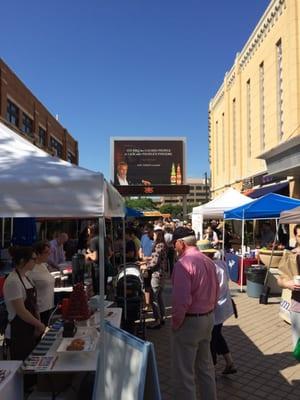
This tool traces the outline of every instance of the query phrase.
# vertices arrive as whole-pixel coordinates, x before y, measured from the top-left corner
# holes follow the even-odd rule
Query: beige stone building
[[[243,49],[237,55],[231,70],[225,74],[224,81],[209,105],[209,136],[212,198],[230,186],[243,190],[264,185],[272,181],[277,183],[287,181],[289,196],[300,197],[300,31],[300,0],[272,0]],[[275,192],[279,185],[274,185]]]
[[[210,183],[209,179],[197,178],[190,178],[192,177],[186,179],[186,184],[190,186],[190,190],[186,197],[188,205],[198,205],[206,203],[210,200]],[[182,204],[182,196],[164,196],[160,198],[160,204]]]

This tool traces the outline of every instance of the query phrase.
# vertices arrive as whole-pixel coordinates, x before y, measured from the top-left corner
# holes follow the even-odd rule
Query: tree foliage
[[[127,207],[143,210],[156,210],[157,208],[155,204],[152,199],[148,198],[142,198],[138,199],[126,199],[125,203]]]

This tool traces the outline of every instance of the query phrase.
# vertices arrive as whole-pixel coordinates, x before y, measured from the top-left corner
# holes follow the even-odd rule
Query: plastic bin
[[[253,265],[246,270],[247,282],[247,295],[250,297],[259,298],[263,291],[264,286],[264,282],[267,271],[267,269],[265,266],[257,265]]]

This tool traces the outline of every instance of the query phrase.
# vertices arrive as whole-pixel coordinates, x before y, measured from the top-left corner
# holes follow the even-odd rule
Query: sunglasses
[[[37,257],[31,257],[31,260],[36,261],[37,259]]]

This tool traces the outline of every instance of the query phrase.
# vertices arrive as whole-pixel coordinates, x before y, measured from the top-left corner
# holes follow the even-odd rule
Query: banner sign
[[[185,184],[185,138],[173,137],[175,138],[152,139],[154,138],[111,138],[111,144],[112,180],[116,186],[142,186],[169,185],[179,186]]]

